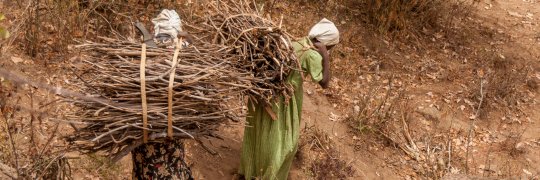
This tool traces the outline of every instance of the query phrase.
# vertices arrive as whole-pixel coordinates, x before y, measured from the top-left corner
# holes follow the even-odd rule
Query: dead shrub
[[[407,157],[411,159],[408,164],[417,174],[424,178],[431,179],[440,179],[450,172],[455,171],[459,164],[456,164],[456,160],[460,157],[455,157],[455,151],[451,142],[452,136],[449,132],[430,132],[423,130],[423,127],[419,127],[413,123],[417,121],[411,112],[415,110],[405,102],[401,102],[399,105],[399,112],[396,122],[389,125],[384,135],[386,141],[391,142],[394,147],[402,151]]]
[[[8,81],[0,80],[0,120],[0,164],[14,171],[7,174],[12,178],[17,179],[72,179],[71,172],[71,167],[65,155],[64,149],[59,150],[59,147],[63,147],[62,144],[53,144],[56,139],[59,132],[59,123],[54,124],[43,123],[45,119],[39,111],[49,109],[43,106],[37,110],[32,109],[36,105],[42,104],[47,101],[36,97],[40,96],[35,91],[31,89],[27,91],[22,87],[17,87]],[[20,104],[29,105],[29,107],[24,106]],[[0,176],[2,173],[2,169],[0,169]]]
[[[484,57],[484,58],[476,62],[475,67],[478,72],[482,72],[482,75],[476,75],[474,80],[470,83],[469,97],[478,104],[482,96],[480,93],[480,82],[484,80],[484,95],[483,99],[484,103],[481,107],[479,116],[483,117],[489,113],[491,108],[494,108],[493,104],[508,108],[514,108],[523,98],[522,94],[519,88],[527,84],[527,76],[530,70],[527,65],[516,63],[516,58],[511,56],[510,57],[506,57],[495,52],[489,52],[479,57]]]
[[[58,156],[54,157],[39,157],[33,160],[33,162],[30,167],[21,169],[21,173],[22,179],[50,179],[65,180],[69,180],[73,179],[71,172],[71,167],[68,160],[65,156]]]
[[[517,86],[523,84],[523,79],[526,75],[521,72],[519,72],[512,70],[503,70],[494,73],[490,78],[490,82],[491,86],[488,86],[487,90],[487,94],[486,94],[488,98],[497,99],[501,99],[504,104],[510,106],[515,106],[519,100]]]
[[[354,114],[350,115],[346,121],[353,130],[355,134],[361,134],[370,133],[379,134],[385,131],[388,122],[395,116],[396,106],[397,102],[401,100],[403,95],[403,90],[398,92],[392,88],[392,78],[389,79],[387,84],[380,85],[376,85],[375,82],[369,85],[368,92],[362,95],[360,100],[355,108]]]
[[[331,158],[330,156],[326,156],[316,161],[314,161],[310,168],[311,173],[313,173],[315,177],[315,179],[323,180],[328,179],[345,179],[349,177],[353,174],[354,174],[354,169],[353,171],[352,166],[348,165],[344,160]]]
[[[404,30],[421,31],[425,28],[434,29],[449,25],[457,17],[467,16],[471,10],[471,4],[464,1],[456,0],[446,1],[448,0],[368,0],[364,0],[365,10],[366,8],[369,21],[376,26],[381,33],[392,32]]]
[[[371,139],[375,142],[359,142],[359,146],[366,147],[366,144],[380,147],[382,143],[383,148],[392,148],[402,152],[403,157],[395,157],[390,161],[402,161],[407,162],[408,167],[423,178],[434,179],[439,179],[456,168],[450,162],[456,159],[451,148],[450,135],[439,132],[428,132],[421,129],[424,127],[414,124],[418,122],[413,116],[414,108],[408,104],[408,100],[404,96],[404,92],[392,92],[392,89],[387,89],[381,99],[376,102],[374,95],[378,88],[373,88],[366,94],[357,111],[348,121],[351,128],[355,134],[362,136],[360,139]],[[404,159],[410,159],[405,161]]]
[[[299,160],[307,164],[309,173],[316,179],[345,179],[353,176],[355,172],[351,165],[340,157],[339,151],[335,148],[334,143],[326,133],[314,127],[310,127],[305,129],[301,138],[300,143],[298,156],[302,157]],[[304,157],[306,149],[310,151],[315,152],[315,158],[308,163],[306,159],[302,158]]]
[[[512,131],[514,132],[510,132],[510,133],[502,143],[501,141],[500,147],[502,151],[506,152],[511,156],[515,158],[516,158],[526,153],[526,147],[525,149],[526,144],[522,142],[522,138],[523,134],[525,131],[520,132]]]
[[[179,2],[170,0],[157,2],[148,0],[140,1],[119,1],[109,0],[103,1],[81,0],[20,0],[16,3],[8,3],[6,8],[11,9],[9,16],[13,17],[20,28],[13,32],[12,41],[20,42],[22,44],[17,44],[20,48],[25,50],[28,55],[44,59],[54,59],[61,58],[69,52],[68,46],[86,40],[100,41],[99,37],[113,37],[123,39],[128,39],[135,36],[136,31],[133,26],[135,22],[140,21],[150,26],[150,20],[164,8],[173,9],[179,11],[182,4]]]

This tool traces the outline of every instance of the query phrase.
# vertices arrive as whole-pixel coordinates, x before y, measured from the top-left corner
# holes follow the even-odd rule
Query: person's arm
[[[178,36],[179,36],[184,38],[189,44],[193,44],[193,36],[188,33],[184,31],[180,32],[179,31]]]
[[[321,43],[317,42],[318,43],[314,43],[314,45],[317,49],[317,50],[321,55],[323,57],[323,61],[322,64],[323,68],[322,73],[323,71],[323,77],[321,81],[319,81],[319,83],[321,86],[321,87],[325,89],[328,88],[331,77],[330,72],[330,57],[327,50],[326,46]]]

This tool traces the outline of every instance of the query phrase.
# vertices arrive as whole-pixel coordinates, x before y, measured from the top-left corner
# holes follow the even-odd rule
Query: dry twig
[[[480,77],[480,101],[476,110],[474,117],[471,121],[469,125],[469,129],[468,134],[466,148],[466,160],[465,164],[466,168],[466,172],[468,175],[469,171],[469,165],[468,160],[469,162],[470,148],[470,143],[471,143],[474,130],[475,122],[479,115],[482,105],[484,98],[484,82],[483,73]]]

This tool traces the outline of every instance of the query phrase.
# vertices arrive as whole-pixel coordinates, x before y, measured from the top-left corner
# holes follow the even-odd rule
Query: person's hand
[[[180,37],[184,38],[189,44],[193,44],[193,36],[186,32],[182,31],[183,32],[179,32],[178,35]]]

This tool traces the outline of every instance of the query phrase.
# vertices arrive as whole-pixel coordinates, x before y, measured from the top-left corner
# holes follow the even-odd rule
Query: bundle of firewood
[[[75,132],[67,138],[75,148],[84,152],[106,151],[110,154],[123,154],[146,140],[158,140],[166,137],[183,138],[194,138],[204,136],[212,136],[218,126],[237,117],[238,106],[230,106],[232,98],[244,96],[269,104],[273,102],[276,97],[283,96],[288,99],[292,92],[292,87],[286,83],[287,76],[295,69],[299,69],[299,65],[293,53],[290,38],[281,28],[270,20],[262,17],[253,4],[243,1],[220,1],[209,4],[208,13],[203,17],[204,21],[197,24],[190,24],[190,28],[199,30],[207,37],[198,37],[198,42],[193,45],[179,50],[175,61],[173,56],[175,49],[155,48],[142,48],[141,44],[105,38],[103,43],[88,42],[77,46],[84,54],[80,61],[83,65],[76,66],[83,92],[104,100],[96,101],[89,99],[67,99],[77,107],[67,118],[71,121],[82,125],[77,127]],[[141,66],[143,50],[146,58],[143,72]],[[142,71],[146,77],[141,77]]]
[[[281,26],[281,22],[275,23],[267,17],[264,17],[254,2],[246,0],[213,1],[207,5],[207,13],[200,17],[201,21],[196,24],[191,25],[193,31],[202,31],[206,41],[227,46],[234,49],[234,54],[242,56],[238,68],[245,69],[252,73],[254,77],[264,81],[258,82],[255,86],[269,90],[250,94],[258,100],[262,100],[265,103],[270,104],[278,96],[284,96],[287,101],[292,94],[293,88],[286,81],[287,76],[295,70],[300,70],[301,68],[296,56],[294,56],[291,40],[291,36],[284,31]]]

